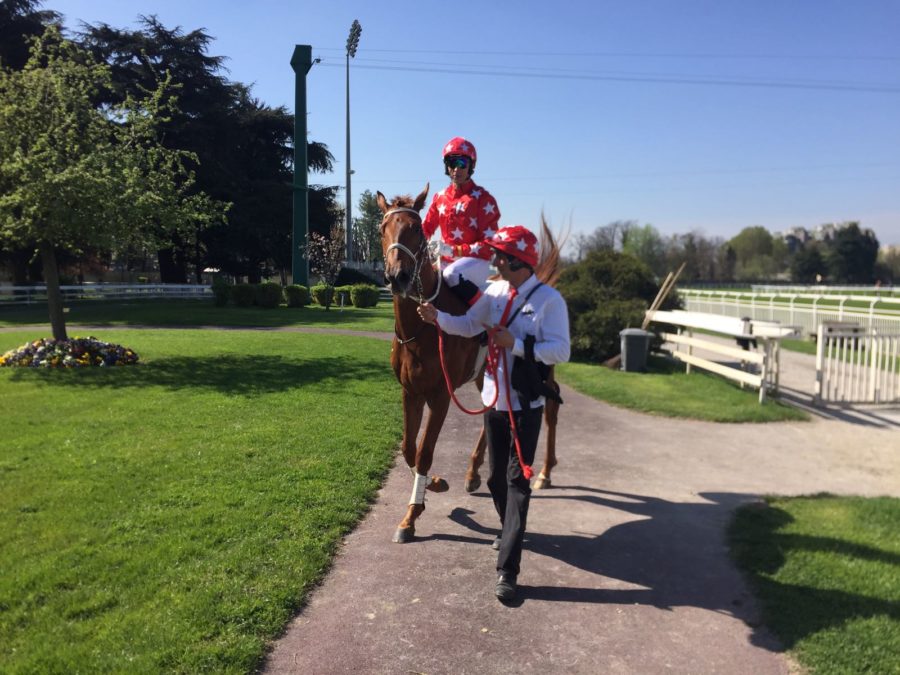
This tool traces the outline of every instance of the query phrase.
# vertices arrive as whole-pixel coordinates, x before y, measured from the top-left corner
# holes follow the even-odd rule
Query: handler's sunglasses
[[[464,156],[448,156],[445,160],[445,164],[448,168],[459,169],[463,169],[468,167],[470,162],[469,158]]]

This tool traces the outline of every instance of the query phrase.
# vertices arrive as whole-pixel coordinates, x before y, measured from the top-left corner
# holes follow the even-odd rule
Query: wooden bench
[[[777,392],[779,367],[779,342],[781,338],[798,335],[798,328],[782,326],[774,322],[767,322],[695,312],[677,310],[647,312],[647,317],[651,323],[675,325],[678,333],[660,332],[662,339],[677,345],[671,356],[686,364],[686,372],[690,373],[693,366],[715,373],[738,382],[743,386],[750,386],[759,390],[759,402],[764,402],[768,391]],[[694,352],[695,348],[738,360],[740,368],[698,356]],[[701,336],[694,336],[694,330],[700,330],[735,339],[741,347],[728,346]],[[749,346],[757,344],[757,340],[762,341],[762,351],[751,351]],[[745,369],[750,363],[758,366],[758,372],[749,372]]]

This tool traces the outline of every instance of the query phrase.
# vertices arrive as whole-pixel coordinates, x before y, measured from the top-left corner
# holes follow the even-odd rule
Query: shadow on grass
[[[314,384],[326,390],[344,388],[348,382],[394,377],[387,365],[355,360],[346,356],[321,357],[304,361],[269,355],[225,355],[213,357],[176,357],[133,366],[65,370],[49,369],[15,369],[11,376],[13,382],[39,382],[47,386],[126,389],[159,386],[174,390],[200,389],[211,390],[234,395],[258,395],[279,392]]]
[[[900,574],[900,556],[891,552],[834,538],[784,533],[778,531],[793,520],[793,516],[780,508],[757,504],[738,509],[729,531],[729,539],[735,558],[748,576],[762,603],[766,620],[788,648],[810,635],[839,626],[850,620],[866,619],[881,616],[900,622],[900,602],[836,590],[785,583],[771,578],[794,552],[816,552],[840,557],[850,561],[874,561],[897,567]]]
[[[753,495],[730,493],[701,493],[706,502],[680,503],[644,495],[629,494],[586,487],[556,485],[552,491],[532,492],[532,500],[570,500],[596,505],[600,518],[613,523],[599,534],[574,532],[570,534],[526,533],[525,549],[557,560],[570,566],[628,584],[631,588],[611,588],[609,582],[590,589],[554,586],[521,586],[523,600],[615,604],[638,604],[669,610],[679,607],[694,607],[729,614],[745,622],[753,631],[752,644],[778,653],[807,634],[841,624],[849,618],[882,615],[898,618],[899,604],[851,594],[784,585],[760,579],[758,571],[749,570],[752,583],[769,585],[765,593],[781,594],[800,609],[789,632],[778,625],[768,626],[777,630],[778,640],[762,623],[761,611],[727,552],[727,527],[739,506],[757,501]],[[802,547],[812,550],[824,549],[865,560],[879,559],[896,565],[897,557],[867,547],[844,544],[823,538],[780,538],[770,546]],[[497,531],[475,521],[467,509],[457,509],[449,516],[452,520],[489,540]],[[780,566],[779,560],[769,560],[769,565]]]

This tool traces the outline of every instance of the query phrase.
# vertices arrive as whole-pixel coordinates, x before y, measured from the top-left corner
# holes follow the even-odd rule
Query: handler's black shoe
[[[498,579],[495,590],[495,594],[498,599],[505,602],[511,601],[515,599],[517,591],[517,576],[513,574],[505,572],[501,572]]]
[[[501,536],[498,535],[494,540],[492,543],[492,549],[498,552],[501,546]]]

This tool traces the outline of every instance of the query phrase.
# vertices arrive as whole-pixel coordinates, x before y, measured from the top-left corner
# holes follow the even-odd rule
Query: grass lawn
[[[770,399],[760,406],[757,391],[749,389],[743,390],[738,386],[724,379],[711,374],[695,371],[689,375],[684,373],[684,366],[661,357],[651,356],[648,361],[648,373],[630,373],[591,364],[567,363],[556,366],[559,380],[587,395],[614,405],[663,416],[682,417],[719,422],[766,422],[810,419],[807,413]]]
[[[732,553],[761,600],[765,622],[804,667],[817,674],[870,673],[900,673],[900,498],[871,499],[825,496],[797,498],[770,498],[765,507],[749,506],[739,510],[729,531]]]
[[[216,307],[211,300],[144,300],[128,302],[81,301],[66,303],[69,310],[66,316],[67,324],[80,324],[122,326],[222,326],[285,327],[297,325],[337,328],[365,331],[390,332],[394,329],[392,303],[380,302],[376,308],[333,307],[327,310],[316,305],[299,308],[282,307],[271,309],[252,307],[243,308],[234,306]],[[46,303],[26,306],[0,307],[0,327],[13,327],[28,324],[47,324],[49,333],[49,321]]]
[[[400,393],[388,364],[390,342],[359,337],[254,331],[96,330],[97,337],[134,348],[143,360],[138,366],[70,370],[0,369],[0,399],[4,426],[0,455],[0,635],[4,672],[251,672],[259,665],[267,641],[278,635],[325,570],[340,539],[366,511],[393,458],[401,432]],[[20,345],[35,336],[30,332],[0,333],[0,352]]]

